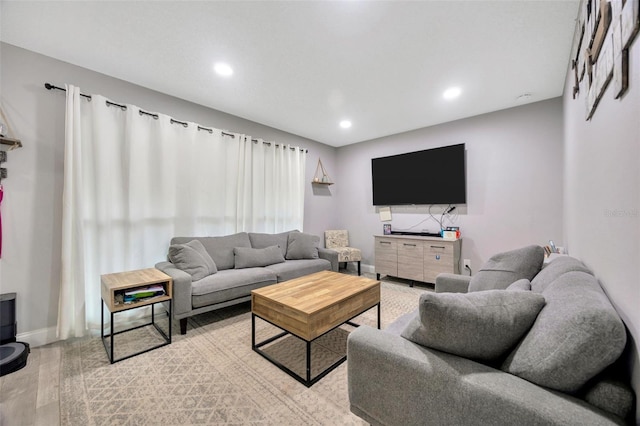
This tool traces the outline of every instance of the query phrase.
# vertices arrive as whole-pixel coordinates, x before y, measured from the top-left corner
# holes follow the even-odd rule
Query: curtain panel
[[[250,136],[235,134],[230,136],[218,129],[198,130],[198,124],[189,122],[185,126],[171,122],[171,117],[162,114],[148,115],[132,104],[122,108],[107,104],[107,98],[93,94],[90,101],[80,97],[80,88],[67,84],[63,210],[62,274],[58,314],[58,338],[80,337],[90,330],[98,330],[100,325],[100,274],[151,267],[166,256],[170,239],[175,236],[217,236],[243,231],[256,232],[280,232],[292,229],[302,230],[306,152],[299,148],[252,141]]]

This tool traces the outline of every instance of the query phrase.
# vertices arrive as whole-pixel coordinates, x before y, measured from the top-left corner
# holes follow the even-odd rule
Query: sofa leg
[[[186,335],[187,329],[187,318],[183,318],[181,319],[180,320],[180,332],[182,335]]]
[[[361,274],[361,261],[359,261],[357,262],[358,272],[358,276],[362,275]]]

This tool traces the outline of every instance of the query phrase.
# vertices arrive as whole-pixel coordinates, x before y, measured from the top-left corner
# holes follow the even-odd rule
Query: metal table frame
[[[311,343],[316,340],[339,327],[346,324],[356,327],[360,325],[351,322],[352,319],[377,306],[377,327],[379,330],[381,325],[380,320],[380,301],[378,303],[369,307],[342,323],[337,325],[331,329],[311,340],[307,340],[293,333],[288,331],[268,320],[267,320],[252,312],[252,349],[293,378],[307,387],[310,387],[343,363],[347,358],[346,354],[313,378],[311,378]],[[302,340],[306,343],[306,378],[299,375],[260,349],[260,348],[281,338],[288,335],[291,335]],[[256,343],[255,328],[255,318],[257,317],[284,331],[259,343]]]
[[[140,304],[132,304],[131,307],[114,312],[110,312],[110,325],[109,334],[105,335],[104,328],[104,310],[105,302],[101,298],[101,338],[111,364],[127,359],[132,357],[167,345],[171,343],[172,327],[172,299],[163,301]],[[118,359],[114,359],[114,336],[123,333],[144,327],[153,325],[165,340],[164,342],[147,349],[122,357]],[[140,325],[116,332],[114,332],[113,324],[114,322],[114,315],[119,312],[124,312],[133,309],[151,305],[151,321],[147,323]],[[156,303],[163,303],[167,301],[169,306],[168,317],[168,335],[159,327],[155,321],[155,312],[154,308]],[[107,346],[106,338],[110,339],[110,347]]]

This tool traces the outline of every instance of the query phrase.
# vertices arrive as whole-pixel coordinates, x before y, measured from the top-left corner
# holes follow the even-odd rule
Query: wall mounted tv
[[[466,204],[465,143],[443,147],[371,159],[372,173],[373,205],[419,205],[442,204]]]

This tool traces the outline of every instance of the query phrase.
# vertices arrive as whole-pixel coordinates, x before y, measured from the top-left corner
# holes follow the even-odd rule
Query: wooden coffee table
[[[306,386],[311,386],[346,360],[346,355],[321,372],[315,377],[311,379],[311,343],[317,338],[346,323],[357,327],[350,320],[377,305],[377,327],[380,328],[380,282],[372,279],[328,271],[323,271],[252,291],[252,349]],[[302,377],[267,354],[259,348],[291,333],[306,342],[306,377]],[[255,336],[255,320],[256,316],[285,331],[257,344]]]

